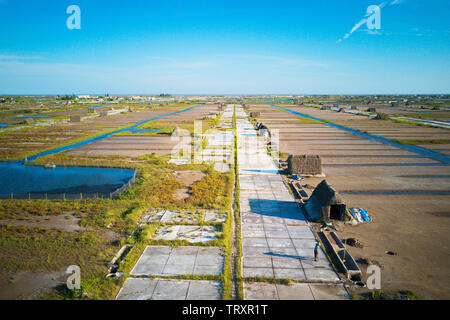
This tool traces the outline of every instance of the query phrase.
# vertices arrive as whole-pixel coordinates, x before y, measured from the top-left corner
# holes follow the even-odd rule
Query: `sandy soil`
[[[0,286],[3,290],[0,290],[0,300],[27,299],[34,299],[53,290],[58,286],[65,285],[68,275],[65,274],[65,269],[60,271],[48,272],[43,271],[39,272],[30,272],[28,271],[15,274],[0,274]]]
[[[181,182],[185,185],[188,186],[202,179],[206,176],[202,171],[198,170],[184,170],[182,171],[174,171],[173,174],[177,180]]]
[[[0,220],[0,225],[25,226],[31,228],[40,227],[58,229],[63,229],[67,231],[82,231],[88,228],[81,227],[80,224],[81,218],[73,213],[67,213],[63,215],[53,216],[45,216],[47,215],[39,216],[31,216],[26,220],[8,219]]]
[[[176,190],[174,197],[178,200],[182,200],[186,199],[190,196],[189,192],[190,190],[189,186],[202,179],[206,176],[202,171],[198,170],[186,170],[182,171],[174,171],[173,174],[177,180],[183,183],[186,187],[182,188]]]

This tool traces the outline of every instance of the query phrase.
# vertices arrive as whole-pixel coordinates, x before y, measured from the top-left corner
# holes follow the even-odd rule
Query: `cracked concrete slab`
[[[181,247],[161,246],[147,246],[136,264],[130,273],[133,276],[150,276],[154,275],[165,276],[200,275],[221,275],[224,263],[224,257],[222,254],[222,249],[217,247],[199,247],[185,246]]]
[[[200,300],[216,300],[220,299],[220,281],[198,280],[178,280],[155,278],[127,278],[123,286],[117,295],[116,300]]]
[[[217,228],[213,226],[199,226],[177,225],[172,225],[168,226],[162,226],[157,229],[153,238],[156,240],[167,240],[171,241],[176,240],[185,240],[192,243],[206,243],[217,238]]]
[[[343,284],[323,284],[301,283],[292,283],[287,285],[266,283],[262,282],[252,282],[254,283],[244,282],[244,296],[246,300],[350,300],[351,298]]]
[[[225,222],[228,214],[216,211],[206,210],[180,211],[176,210],[152,210],[147,212],[141,220],[141,223],[161,222],[173,224],[180,223],[198,224],[200,220],[207,222],[216,223],[220,223]]]

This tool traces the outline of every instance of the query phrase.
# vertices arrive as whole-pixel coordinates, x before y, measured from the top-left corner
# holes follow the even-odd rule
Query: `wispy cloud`
[[[268,55],[250,54],[217,54],[216,57],[231,58],[235,60],[240,60],[245,61],[250,60],[254,62],[263,63],[269,63],[273,65],[286,65],[302,67],[324,67],[328,66],[328,63],[321,61],[310,59],[295,57],[285,57]]]
[[[336,41],[336,43],[340,43],[344,40],[346,39],[353,33],[366,23],[369,16],[367,12],[364,17],[360,21],[355,24],[349,32],[344,35],[343,39],[340,39]],[[388,5],[392,6],[393,5],[397,5],[402,3],[406,1],[407,0],[395,0],[391,1],[384,1],[377,6],[381,9]],[[382,33],[379,31],[373,31],[369,30],[368,34],[374,34],[379,35]]]
[[[10,61],[29,60],[39,60],[43,58],[39,56],[24,56],[5,54],[0,54],[0,60],[3,61]],[[2,0],[0,0],[1,3]]]

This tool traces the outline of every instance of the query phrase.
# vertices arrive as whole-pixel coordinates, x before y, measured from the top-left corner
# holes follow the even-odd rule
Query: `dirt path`
[[[239,292],[237,277],[237,272],[236,268],[237,264],[237,259],[239,259],[237,247],[236,219],[237,219],[235,212],[237,208],[236,207],[235,199],[236,189],[238,178],[238,174],[236,165],[237,161],[236,153],[236,149],[234,147],[234,158],[235,162],[234,173],[235,178],[234,181],[232,201],[232,247],[231,258],[232,262],[231,266],[232,280],[233,285],[232,286],[231,296],[231,300],[238,300],[239,298],[238,292]],[[233,129],[234,141],[236,141],[235,129],[235,124],[233,121]]]
[[[234,184],[232,202],[233,200],[232,209],[232,243],[231,262],[232,286],[230,298],[232,300],[238,300],[238,291],[239,293],[238,286],[236,268],[238,256],[237,251],[236,229],[236,225],[235,220],[236,219],[235,212],[235,206],[234,202],[235,196],[234,196],[236,188],[236,179]]]

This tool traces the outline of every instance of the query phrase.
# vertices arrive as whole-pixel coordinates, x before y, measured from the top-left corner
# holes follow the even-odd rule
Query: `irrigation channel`
[[[426,149],[411,145],[406,145],[395,142],[389,139],[383,137],[362,132],[354,129],[339,125],[317,118],[295,111],[272,104],[272,106],[291,113],[305,118],[311,119],[338,129],[346,131],[358,136],[363,137],[367,139],[376,141],[402,149],[408,151],[420,154],[432,159],[439,161],[446,165],[450,165],[450,156],[443,155]]]
[[[83,198],[83,193],[85,194],[84,198],[89,197],[111,197],[119,189],[123,191],[125,185],[130,186],[134,179],[136,171],[132,169],[108,168],[80,167],[64,167],[46,168],[42,166],[30,166],[26,164],[44,156],[50,155],[69,150],[97,141],[107,138],[114,134],[127,131],[134,132],[140,130],[138,127],[148,122],[187,111],[202,105],[200,104],[185,109],[160,115],[140,122],[133,125],[75,143],[45,151],[19,161],[0,162],[0,198],[23,198],[27,199],[36,198],[52,199],[57,198]]]

